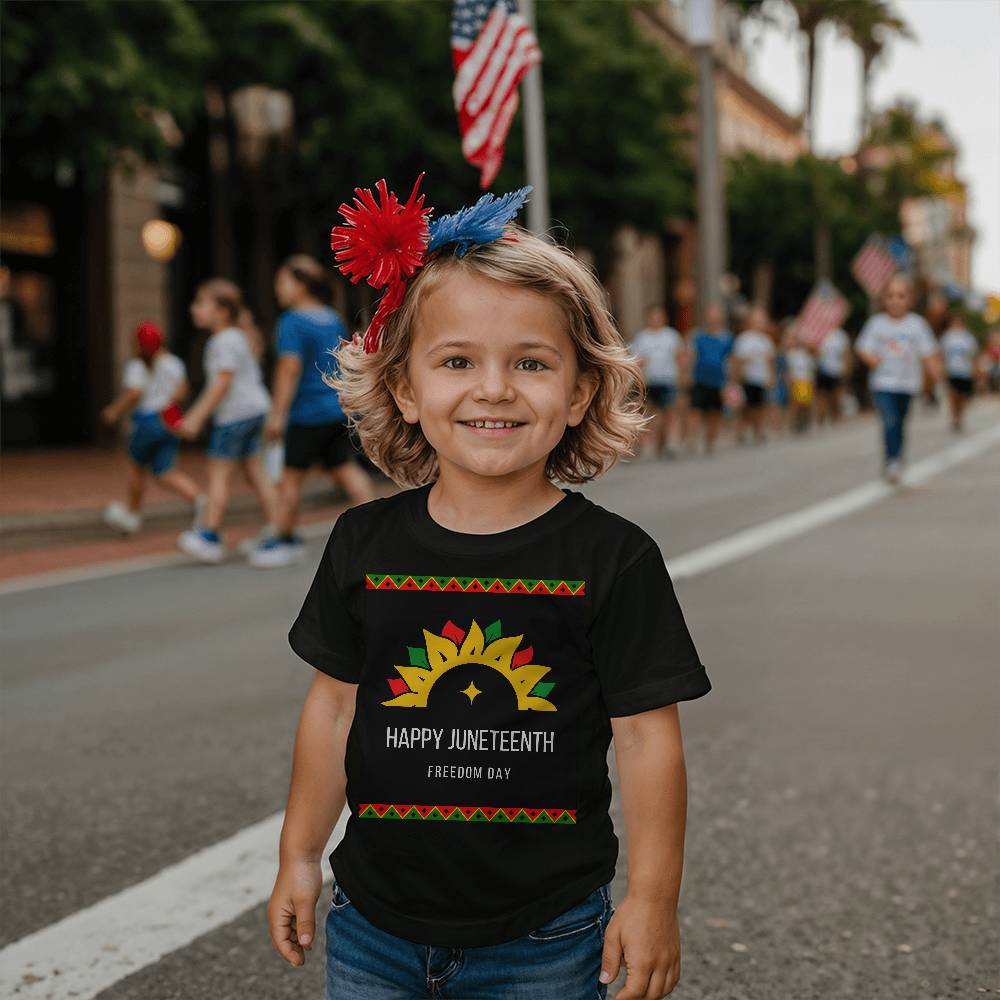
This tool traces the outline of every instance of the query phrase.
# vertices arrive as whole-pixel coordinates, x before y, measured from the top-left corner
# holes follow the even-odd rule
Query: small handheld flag
[[[799,335],[803,343],[811,349],[816,349],[828,333],[840,326],[850,311],[849,303],[831,282],[824,279],[817,283],[803,307],[799,317],[797,326]]]

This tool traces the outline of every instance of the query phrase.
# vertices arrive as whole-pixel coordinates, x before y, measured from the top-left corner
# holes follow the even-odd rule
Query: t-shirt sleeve
[[[919,346],[920,356],[925,358],[937,352],[938,346],[932,330],[927,322],[922,317],[918,317],[920,333]]]
[[[872,316],[866,321],[857,339],[855,346],[855,350],[874,354],[877,348],[876,337],[876,325],[877,317]]]
[[[301,358],[304,353],[302,341],[302,330],[300,324],[290,315],[286,313],[279,318],[278,325],[278,355],[292,354]]]
[[[313,580],[298,616],[292,626],[288,638],[294,652],[313,667],[337,679],[354,684],[359,683],[363,664],[360,624],[351,614],[336,572],[336,567],[349,565],[349,555],[346,549],[343,530],[344,515],[340,515],[334,526]]]
[[[235,371],[239,368],[240,354],[240,334],[233,332],[217,334],[211,342],[211,354],[205,359],[210,364],[213,374],[228,371]]]
[[[711,685],[687,627],[659,547],[653,542],[619,572],[596,614],[589,631],[594,665],[600,682],[605,706],[610,717],[629,716],[681,701],[694,699],[709,693]]]
[[[129,360],[125,367],[123,374],[123,385],[125,389],[134,390],[145,390],[148,377],[148,372],[143,362],[137,358],[134,358]]]

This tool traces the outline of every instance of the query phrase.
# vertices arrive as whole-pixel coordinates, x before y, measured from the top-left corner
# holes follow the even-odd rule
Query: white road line
[[[899,489],[881,481],[872,481],[797,511],[783,515],[690,552],[667,560],[668,570],[674,580],[689,578],[728,564],[847,516],[890,496]],[[914,464],[903,477],[903,485],[916,486],[954,466],[977,456],[1000,442],[1000,422],[991,427]]]
[[[276,871],[277,844],[283,813],[278,813],[130,887],[0,950],[0,995],[24,1000],[89,1000],[102,990],[236,918],[269,897]],[[667,561],[673,578],[685,579],[710,571],[868,507],[895,491],[881,482],[872,482]],[[1000,423],[915,464],[904,478],[907,485],[917,485],[968,459],[974,458],[1000,442]],[[326,854],[340,841],[348,818],[345,810],[331,837]]]

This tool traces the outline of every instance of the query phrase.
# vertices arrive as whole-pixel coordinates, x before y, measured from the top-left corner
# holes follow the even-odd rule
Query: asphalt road
[[[1000,990],[996,866],[1000,448],[841,520],[678,585],[680,599],[715,690],[682,710],[691,790],[683,897],[683,978],[673,996],[693,1000],[776,1000],[963,997]],[[7,944],[138,882],[276,812],[285,804],[293,731],[311,670],[291,653],[285,639],[322,548],[315,540],[305,565],[285,571],[252,572],[243,565],[168,567],[0,596],[4,797],[3,942]],[[875,425],[861,420],[834,431],[677,462],[634,461],[582,489],[597,502],[640,523],[657,538],[668,559],[864,483],[877,471]],[[322,941],[301,971],[288,968],[270,949],[262,904],[103,991],[101,1000],[235,1000],[322,997]],[[918,414],[911,427],[913,459],[953,444],[942,415]],[[1000,420],[997,406],[981,403],[970,419],[970,434]],[[623,846],[615,896],[625,889],[624,831],[618,826]]]

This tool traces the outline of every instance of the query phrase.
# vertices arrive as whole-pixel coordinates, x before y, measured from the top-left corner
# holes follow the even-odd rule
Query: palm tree
[[[870,90],[872,71],[891,36],[910,39],[915,37],[906,22],[895,14],[888,0],[844,0],[840,16],[842,30],[860,50],[862,61],[859,118],[859,145],[864,143],[871,123]]]

